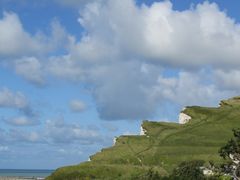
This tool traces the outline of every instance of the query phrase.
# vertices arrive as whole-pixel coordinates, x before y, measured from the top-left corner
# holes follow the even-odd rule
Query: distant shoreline
[[[0,176],[0,180],[43,180],[46,178],[34,177],[17,177],[5,176],[7,177],[3,176]]]
[[[54,171],[55,170],[51,170],[33,169],[0,169],[0,180],[43,180],[48,176],[50,176]]]

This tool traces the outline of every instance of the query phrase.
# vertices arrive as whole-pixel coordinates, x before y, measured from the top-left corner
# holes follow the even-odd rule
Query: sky
[[[54,169],[61,166],[76,164],[88,160],[88,157],[106,147],[112,146],[114,137],[121,135],[128,135],[139,134],[142,120],[178,122],[178,114],[186,106],[196,105],[207,106],[217,106],[220,100],[240,95],[240,11],[236,9],[240,6],[239,0],[197,0],[172,1],[138,0],[0,0],[0,169]]]

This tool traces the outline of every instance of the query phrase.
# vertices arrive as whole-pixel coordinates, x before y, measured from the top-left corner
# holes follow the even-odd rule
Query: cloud
[[[104,139],[98,130],[94,130],[90,128],[86,128],[82,127],[78,124],[70,123],[66,123],[62,118],[57,120],[48,120],[39,128],[34,130],[26,129],[12,128],[8,130],[0,131],[0,137],[1,141],[5,143],[30,144],[39,144],[58,145],[60,146],[64,144],[75,145],[75,144],[80,145],[78,144],[85,145],[90,145],[99,143],[100,145],[104,140]],[[9,122],[16,126],[26,126],[30,122],[25,122],[25,118],[21,119],[18,119],[18,122]]]
[[[41,87],[48,83],[56,78],[60,80],[69,81],[87,88],[88,92],[92,96],[101,119],[106,120],[128,120],[172,118],[179,108],[188,105],[215,105],[222,99],[237,95],[239,91],[239,71],[240,27],[238,23],[229,17],[225,11],[220,11],[216,4],[207,2],[194,6],[187,10],[181,11],[174,10],[170,1],[156,2],[148,6],[141,4],[136,5],[136,1],[130,0],[91,0],[87,1],[81,0],[60,0],[55,2],[68,7],[81,8],[78,21],[83,31],[79,32],[80,40],[69,35],[61,24],[55,19],[48,28],[49,32],[45,33],[38,31],[32,34],[26,30],[18,15],[7,11],[0,19],[0,59],[5,61],[14,72],[29,82]],[[49,146],[54,148],[53,155],[57,153],[61,157],[68,154],[72,155],[73,159],[82,152],[92,152],[90,148],[96,148],[96,144],[103,144],[110,133],[116,133],[120,130],[109,121],[101,124],[108,135],[103,137],[98,127],[91,126],[85,127],[77,123],[69,122],[62,119],[50,120],[33,129],[25,126],[38,125],[40,117],[31,105],[28,99],[23,93],[14,91],[3,87],[0,91],[0,107],[18,110],[19,114],[3,118],[10,126],[5,127],[11,129],[0,129],[0,139],[3,145],[0,145],[0,151],[4,151],[6,147],[10,149],[27,144],[48,151]],[[84,102],[77,100],[70,102],[69,106],[72,111],[79,112],[86,110],[86,106]],[[35,156],[39,157],[39,151],[35,151]],[[78,149],[79,145],[87,150]],[[7,160],[14,156],[8,155]],[[124,134],[132,134],[131,131]],[[48,3],[42,1],[38,3]]]
[[[82,112],[86,110],[86,108],[87,108],[85,103],[79,100],[72,100],[69,105],[70,105],[70,108],[72,112]]]
[[[101,136],[100,136],[98,132],[94,130],[81,128],[79,125],[75,124],[68,124],[63,121],[65,120],[60,120],[56,121],[47,121],[46,126],[46,136],[48,140],[48,142],[64,144],[73,143],[88,144],[92,144],[98,142],[102,142]]]
[[[56,2],[57,3],[58,3],[62,5],[71,7],[75,7],[75,8],[86,4],[93,1],[93,0],[88,1],[90,0],[55,0]]]
[[[40,133],[39,132],[31,131],[26,131],[15,129],[11,129],[7,132],[6,133],[6,137],[9,143],[12,142],[16,142],[21,144],[22,143],[43,143],[44,141],[44,140]]]
[[[188,10],[180,11],[174,10],[170,1],[156,2],[149,6],[136,4],[133,0],[107,0],[87,3],[80,12],[79,23],[85,30],[81,35],[81,39],[77,41],[74,37],[70,37],[59,23],[53,23],[53,31],[55,35],[47,38],[46,43],[50,39],[54,42],[46,47],[56,47],[58,43],[61,49],[66,41],[68,53],[61,55],[49,55],[44,62],[33,56],[26,56],[15,61],[15,72],[33,83],[40,84],[44,82],[43,74],[47,76],[52,75],[61,79],[88,84],[90,94],[94,97],[100,118],[105,120],[134,119],[145,119],[154,117],[157,109],[166,101],[174,101],[179,105],[199,104],[198,100],[205,105],[214,104],[219,98],[237,94],[227,87],[222,92],[220,83],[216,84],[213,80],[208,82],[207,78],[214,79],[213,75],[218,78],[218,82],[225,82],[219,72],[215,72],[215,68],[225,72],[240,65],[238,60],[240,43],[240,26],[224,12],[220,10],[216,4],[207,2],[194,6]],[[15,14],[7,14],[1,21],[8,22],[7,17],[11,17],[16,22],[21,25]],[[199,77],[200,71],[210,68],[208,77]],[[164,73],[175,69],[181,68],[171,77],[166,77]],[[214,101],[201,101],[206,98]],[[189,93],[185,93],[188,88]],[[31,35],[32,39],[36,37]],[[195,72],[191,71],[193,67]],[[74,1],[70,3],[78,3]]]
[[[23,55],[35,53],[37,54],[46,51],[46,50],[41,41],[41,37],[32,37],[29,33],[25,32],[21,23],[20,20],[16,14],[4,12],[3,17],[0,21],[0,31],[1,35],[0,40],[0,55],[5,57],[12,56]]]
[[[40,64],[39,60],[34,57],[25,57],[14,61],[15,70],[16,74],[20,75],[21,76],[30,82],[35,84],[39,86],[41,86],[45,85],[45,81],[43,77],[43,72],[44,70],[41,63]]]
[[[182,106],[199,105],[203,106],[207,106],[211,105],[213,106],[218,104],[221,99],[229,97],[229,95],[234,95],[234,92],[227,90],[220,90],[217,85],[212,84],[209,80],[209,76],[205,76],[205,71],[195,74],[187,72],[180,72],[178,77],[167,77],[159,76],[158,80],[158,84],[153,88],[154,96],[157,98],[164,99],[178,104]]]
[[[38,30],[35,34],[27,32],[19,18],[17,14],[10,12],[4,12],[2,18],[0,18],[0,32],[2,35],[0,38],[0,58],[1,66],[5,68],[13,69],[17,75],[22,77],[26,80],[33,84],[41,87],[46,85],[45,77],[47,72],[45,70],[46,68],[44,67],[46,59],[53,55],[58,54],[59,56],[59,52],[65,52],[71,45],[74,41],[74,38],[66,32],[64,28],[57,19],[53,19],[50,25],[49,24],[48,32],[44,34],[42,31]]]
[[[46,67],[46,71],[50,74],[61,79],[70,80],[76,82],[84,80],[88,74],[89,70],[90,69],[85,69],[75,61],[73,61],[70,57],[70,55],[67,55],[63,56],[58,56],[50,57],[48,62],[47,63]],[[91,68],[90,66],[89,68]]]
[[[216,81],[219,86],[220,87],[224,89],[229,89],[238,92],[240,89],[240,71],[235,69],[228,70],[224,70],[218,69],[214,71],[214,76]]]
[[[240,35],[240,27],[233,19],[229,18],[225,12],[219,10],[218,6],[214,3],[210,3],[206,2],[188,10],[182,11],[177,11],[173,10],[172,5],[170,1],[160,2],[156,2],[149,6],[137,6],[133,0],[126,0],[108,1],[103,3],[97,2],[87,5],[84,11],[80,12],[81,14],[79,21],[87,33],[86,37],[77,45],[80,56],[84,58],[87,54],[88,59],[92,59],[92,54],[102,60],[103,52],[109,52],[110,54],[115,51],[125,55],[131,55],[135,57],[140,57],[151,62],[165,64],[172,66],[189,67],[193,66],[198,67],[207,64],[221,67],[239,65],[238,59],[239,55],[238,49],[240,45],[239,41]],[[103,47],[107,47],[105,50]]]
[[[22,109],[22,110],[28,107],[29,105],[29,103],[26,97],[20,92],[13,92],[7,88],[2,88],[0,91],[0,107],[3,108],[13,108]]]
[[[3,88],[1,89],[0,90],[0,108],[8,108],[19,111],[18,112],[18,115],[14,117],[5,117],[3,116],[1,120],[10,125],[17,126],[28,126],[39,125],[40,123],[39,119],[39,115],[31,105],[29,101],[25,95],[21,92],[17,91],[18,92],[14,92],[7,88]]]
[[[153,116],[156,103],[157,103],[148,93],[147,89],[152,87],[155,82],[156,78],[154,70],[148,74],[141,71],[141,64],[137,62],[132,62],[128,63],[117,63],[108,68],[103,72],[95,72],[97,77],[95,82],[96,86],[93,92],[93,96],[95,97],[97,104],[97,108],[101,118],[106,120],[129,119],[131,120],[136,119],[148,118]]]
[[[51,53],[68,45],[72,40],[71,36],[66,33],[64,29],[58,21],[54,20],[51,24],[51,31],[49,37],[43,33],[39,31],[34,35],[27,32],[24,28],[17,14],[9,12],[4,12],[1,20],[0,18],[0,35],[1,33],[0,42],[0,57],[11,59],[18,58],[24,56],[42,56],[51,52]]]
[[[30,119],[30,117],[23,116],[19,116],[17,117],[10,118],[6,119],[3,119],[5,123],[9,124],[9,125],[21,127],[19,126],[33,126],[38,125],[41,123],[38,120],[32,117],[32,119]]]
[[[153,117],[157,109],[166,101],[172,101],[184,106],[192,104],[213,105],[220,99],[224,97],[230,96],[236,93],[228,89],[221,91],[220,87],[212,81],[208,80],[213,78],[213,72],[215,68],[222,69],[229,69],[240,65],[238,60],[240,43],[240,26],[224,12],[220,10],[216,4],[206,2],[195,6],[188,10],[180,11],[174,10],[170,1],[156,2],[149,6],[143,4],[139,6],[132,0],[119,0],[113,1],[109,0],[104,2],[98,1],[86,5],[83,11],[80,11],[80,15],[79,22],[84,29],[85,33],[80,41],[75,41],[69,49],[69,54],[61,57],[54,56],[47,65],[49,73],[57,77],[90,84],[90,91],[95,99],[98,111],[101,119],[109,120],[130,119],[143,119]],[[165,71],[170,71],[176,68],[181,68],[172,78],[163,76]],[[204,77],[200,71],[208,69],[210,73]],[[196,72],[191,71],[192,66]]]
[[[5,152],[9,151],[9,147],[7,146],[1,146],[0,144],[0,152]]]

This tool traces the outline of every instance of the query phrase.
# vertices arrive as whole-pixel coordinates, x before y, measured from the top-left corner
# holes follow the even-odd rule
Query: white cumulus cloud
[[[65,48],[71,43],[72,37],[66,33],[65,29],[61,25],[58,21],[54,20],[51,24],[51,31],[49,36],[46,35],[40,31],[39,31],[34,34],[27,32],[17,14],[10,12],[3,12],[3,16],[0,20],[0,57],[5,58],[11,58],[9,59],[19,58],[23,56],[42,56],[50,52],[53,52],[58,49]]]
[[[14,56],[28,54],[36,53],[38,54],[42,52],[47,51],[46,50],[42,41],[41,40],[41,36],[36,35],[35,37],[31,36],[29,33],[25,32],[25,31],[18,16],[16,14],[12,13],[4,12],[3,18],[1,19],[0,20],[0,35],[1,33],[0,40],[0,56]]]
[[[103,3],[97,2],[87,5],[85,11],[81,12],[81,18],[78,20],[85,29],[87,33],[87,41],[81,41],[78,45],[79,56],[85,59],[87,54],[91,60],[93,54],[101,60],[104,52],[120,52],[126,55],[131,55],[155,62],[160,63],[167,63],[168,65],[185,67],[192,66],[199,66],[209,64],[222,67],[225,65],[230,66],[239,65],[238,56],[239,58],[240,34],[240,26],[224,12],[220,10],[216,4],[206,2],[188,10],[182,11],[177,11],[173,10],[172,5],[170,1],[156,2],[149,6],[137,6],[133,0],[119,0],[113,1],[109,0]],[[102,47],[108,47],[106,50]]]
[[[240,55],[240,26],[214,3],[205,2],[197,5],[187,10],[179,11],[174,10],[170,1],[156,2],[149,6],[143,5],[136,5],[135,0],[108,0],[106,1],[97,1],[90,3],[85,6],[84,10],[80,12],[79,22],[83,27],[85,32],[80,41],[75,41],[70,48],[68,55],[61,57],[56,57],[52,58],[48,65],[48,72],[58,77],[91,84],[93,88],[90,91],[95,99],[98,111],[101,118],[105,120],[151,118],[162,103],[167,100],[176,102],[179,105],[199,104],[206,105],[213,105],[220,99],[237,93],[227,89],[221,90],[221,87],[213,81],[213,72],[215,68],[222,69],[229,69],[240,65],[238,59]],[[164,77],[163,72],[181,67],[173,78]],[[210,66],[209,73],[206,77],[202,77],[203,73],[199,72]],[[190,70],[194,67],[194,71]]]
[[[187,10],[181,11],[174,10],[170,1],[156,2],[150,5],[137,5],[134,0],[101,0],[87,3],[80,12],[79,22],[84,29],[80,40],[70,37],[58,23],[53,24],[53,31],[56,35],[52,37],[54,46],[68,39],[68,53],[62,56],[55,55],[47,58],[44,62],[33,56],[26,56],[15,61],[15,72],[30,81],[39,84],[43,83],[43,75],[53,75],[61,79],[69,79],[75,82],[87,83],[90,88],[90,92],[94,98],[100,117],[105,120],[151,118],[162,103],[166,100],[175,101],[178,105],[197,104],[197,100],[209,99],[202,103],[206,105],[214,104],[218,99],[237,94],[231,88],[232,84],[227,83],[230,75],[225,72],[230,72],[235,76],[239,73],[230,70],[239,67],[240,47],[240,26],[214,3],[205,2],[192,7]],[[1,21],[5,23],[13,19],[21,31],[25,32],[16,14],[6,14]],[[81,103],[70,104],[70,108],[80,111],[83,109]],[[164,72],[178,69],[173,77],[165,77]],[[206,77],[197,77],[202,75],[199,71],[208,69],[209,73]],[[23,35],[32,37],[29,39],[36,39],[37,36]],[[78,3],[76,0],[70,3]]]

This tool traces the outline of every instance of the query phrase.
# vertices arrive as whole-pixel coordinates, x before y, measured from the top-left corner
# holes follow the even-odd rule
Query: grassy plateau
[[[232,136],[232,128],[240,128],[240,97],[234,97],[232,99],[221,101],[220,106],[215,108],[211,107],[201,107],[197,106],[187,107],[183,112],[191,117],[191,120],[185,124],[162,122],[143,121],[142,126],[145,131],[145,135],[127,136],[122,136],[118,137],[114,146],[104,149],[90,157],[91,161],[82,163],[78,165],[59,168],[48,178],[48,180],[95,179],[131,179],[136,174],[144,174],[151,168],[158,172],[163,176],[170,174],[175,167],[180,163],[184,161],[198,160],[211,161],[217,164],[223,162],[218,153],[219,148],[225,144]]]

